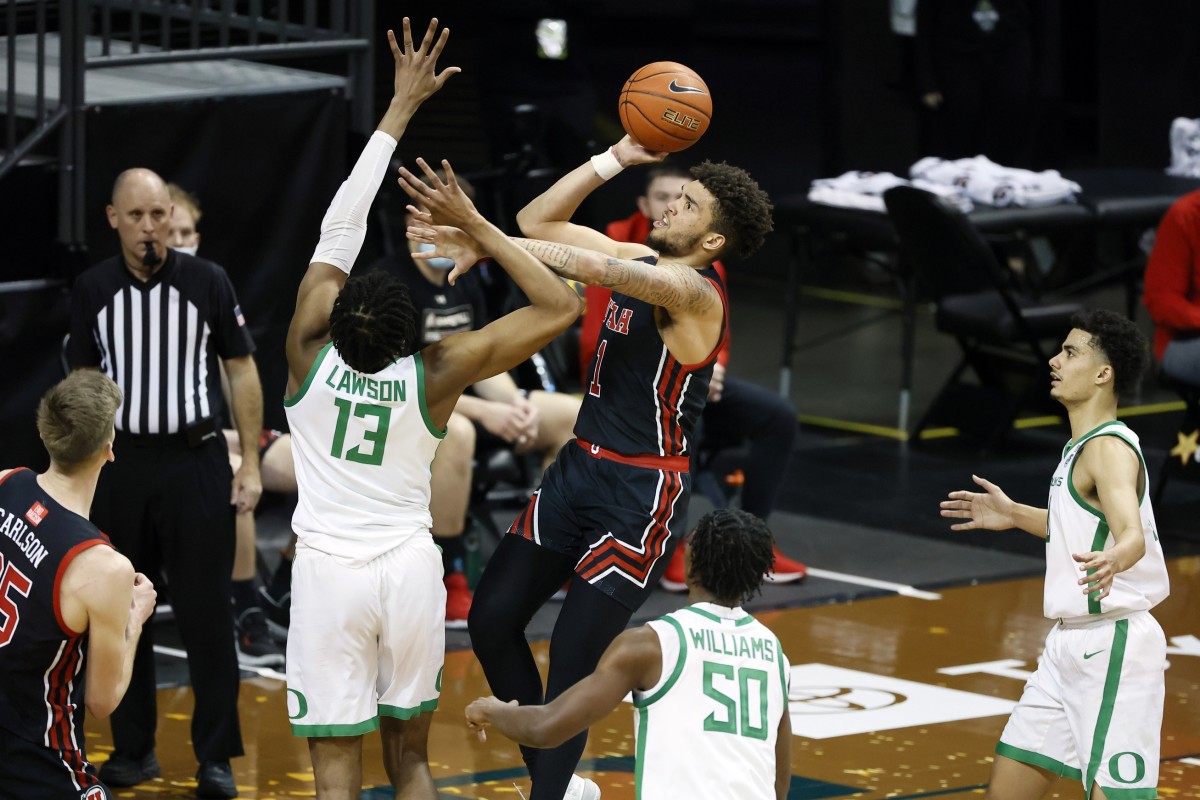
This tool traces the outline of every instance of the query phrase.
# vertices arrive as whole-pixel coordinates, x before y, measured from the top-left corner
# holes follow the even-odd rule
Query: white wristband
[[[607,181],[619,174],[624,169],[610,147],[602,153],[591,157],[590,161],[596,173],[602,180]]]

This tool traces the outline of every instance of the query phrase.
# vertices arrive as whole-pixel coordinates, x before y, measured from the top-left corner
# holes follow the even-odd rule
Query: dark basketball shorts
[[[548,549],[577,559],[574,572],[631,610],[637,610],[657,584],[685,530],[690,489],[690,473],[665,467],[686,466],[687,458],[665,459],[651,456],[618,461],[601,450],[573,440],[565,445],[545,474],[540,488],[508,530]]]
[[[0,728],[0,798],[19,798],[23,800],[112,800],[113,796],[100,781],[92,764],[85,760],[83,753],[77,750],[60,751],[12,734]]]
[[[260,461],[264,458],[267,451],[284,433],[273,429],[263,429],[260,434],[258,446]]]

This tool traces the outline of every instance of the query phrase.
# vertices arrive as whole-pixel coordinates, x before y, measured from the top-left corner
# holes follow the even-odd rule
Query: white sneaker
[[[600,800],[601,796],[600,788],[594,781],[580,776],[576,774],[572,776],[566,792],[564,796],[564,800]]]

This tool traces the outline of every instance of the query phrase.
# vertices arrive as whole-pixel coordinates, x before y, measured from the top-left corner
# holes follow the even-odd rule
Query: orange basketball
[[[619,97],[619,115],[625,131],[636,141],[649,150],[657,152],[677,152],[693,145],[706,131],[710,121],[712,109],[711,95],[704,81],[690,68],[675,62],[662,61],[649,64],[636,71],[624,85]]]

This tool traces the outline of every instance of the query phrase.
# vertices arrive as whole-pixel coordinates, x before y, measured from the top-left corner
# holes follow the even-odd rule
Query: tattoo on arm
[[[603,286],[675,312],[700,312],[710,307],[718,298],[709,283],[691,268],[683,265],[651,265],[636,261],[608,257],[594,251],[547,241],[524,239],[514,240],[561,277],[589,284]]]
[[[715,298],[709,283],[689,267],[672,265],[652,266],[644,263],[612,258],[607,258],[604,267],[604,274],[599,284],[674,312],[697,312],[710,307]]]
[[[580,280],[578,262],[575,257],[575,248],[549,241],[515,238],[513,241],[521,246],[545,264],[553,271],[563,277]]]

